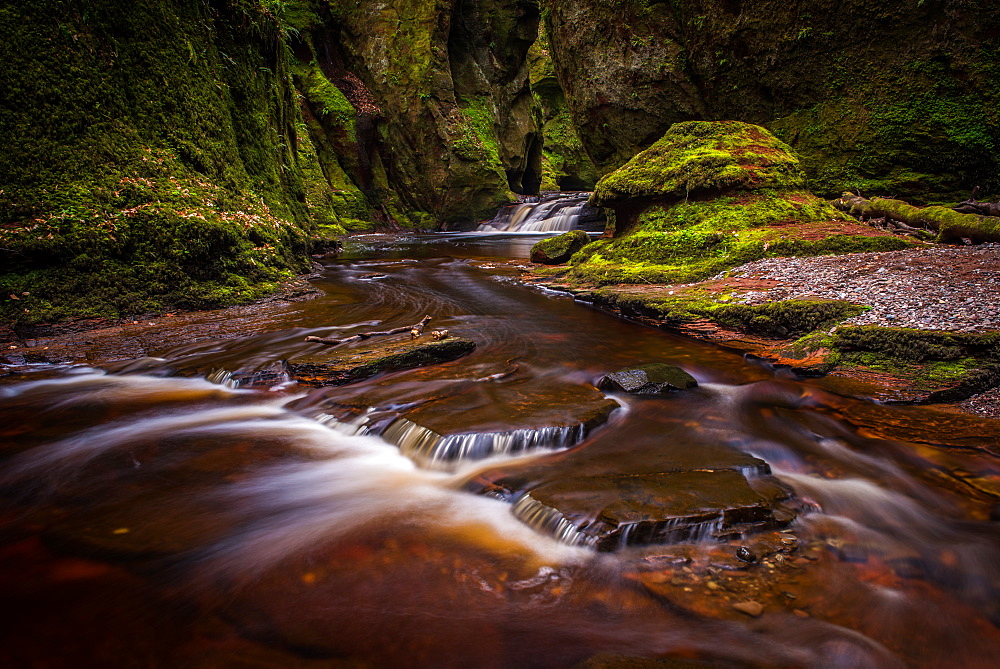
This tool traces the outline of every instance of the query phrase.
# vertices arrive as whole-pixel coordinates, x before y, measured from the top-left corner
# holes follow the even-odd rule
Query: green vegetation
[[[0,27],[5,35],[7,66],[0,75],[0,158],[0,242],[2,291],[25,299],[2,301],[0,317],[20,324],[74,316],[122,316],[175,307],[200,307],[244,301],[272,291],[277,280],[305,270],[311,232],[297,147],[293,88],[284,55],[283,30],[269,10],[256,2],[231,2],[213,10],[199,3],[150,2],[137,5],[112,1],[67,8],[63,2],[45,0],[0,8]]]
[[[789,147],[761,127],[735,121],[701,122],[675,123],[661,139],[620,168],[601,179],[594,192],[591,204],[606,205],[632,198],[688,198],[694,194],[727,190],[798,189],[805,183],[797,160]]]
[[[651,207],[639,215],[632,231],[621,237],[593,242],[573,257],[567,278],[576,282],[598,285],[617,283],[655,283],[672,284],[697,282],[744,263],[768,257],[824,255],[860,252],[899,250],[911,246],[912,242],[890,236],[866,236],[838,234],[831,220],[841,217],[833,208],[808,193],[798,191],[780,192],[766,190],[759,193],[734,195],[705,201],[697,200],[681,201],[671,205]]]
[[[531,247],[530,257],[533,262],[548,264],[557,264],[566,262],[574,254],[588,243],[590,238],[587,233],[581,230],[574,230],[538,242]]]

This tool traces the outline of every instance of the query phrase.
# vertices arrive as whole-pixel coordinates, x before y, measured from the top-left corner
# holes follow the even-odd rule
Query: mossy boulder
[[[627,200],[669,198],[676,200],[733,190],[751,191],[765,189],[802,190],[805,181],[798,160],[789,147],[762,127],[737,121],[675,123],[653,146],[638,154],[621,167],[599,180],[590,203],[599,206],[614,206]]]
[[[648,283],[676,284],[697,282],[744,263],[768,257],[897,250],[911,245],[886,233],[844,222],[845,215],[803,188],[804,180],[798,160],[790,148],[763,128],[747,123],[724,121],[676,123],[657,143],[599,181],[590,202],[613,209],[614,237],[589,244],[572,258],[567,278],[579,284]]]
[[[581,230],[575,230],[537,242],[531,249],[530,258],[532,262],[551,265],[565,263],[578,251],[588,244],[590,240],[589,235]]]

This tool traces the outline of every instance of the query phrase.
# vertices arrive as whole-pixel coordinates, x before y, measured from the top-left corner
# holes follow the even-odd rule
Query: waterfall
[[[588,207],[586,203],[591,193],[582,192],[578,193],[560,193],[543,196],[536,201],[527,201],[502,208],[493,219],[480,225],[476,231],[482,232],[531,233],[563,232],[580,228],[582,219],[589,221],[596,220],[593,208]]]
[[[445,436],[404,418],[399,418],[389,426],[381,436],[386,440],[397,445],[402,453],[426,466],[464,460],[477,460],[499,455],[508,455],[538,448],[561,449],[573,446],[584,438],[585,430],[584,425],[516,429],[511,431],[456,434]]]

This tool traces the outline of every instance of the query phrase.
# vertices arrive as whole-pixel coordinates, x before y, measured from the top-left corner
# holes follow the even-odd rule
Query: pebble
[[[732,604],[732,608],[751,617],[757,617],[761,615],[763,611],[763,606],[758,602],[750,600],[752,601],[740,602]]]

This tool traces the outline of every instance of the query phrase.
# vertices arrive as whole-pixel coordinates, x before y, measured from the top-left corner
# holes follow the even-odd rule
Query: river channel
[[[0,593],[6,610],[0,664],[11,667],[127,666],[146,667],[661,667],[988,667],[1000,656],[1000,513],[1000,423],[928,407],[887,406],[843,394],[823,379],[801,379],[722,348],[624,320],[558,293],[522,283],[513,260],[526,259],[536,235],[452,233],[434,236],[355,238],[315,281],[321,297],[272,308],[256,329],[228,337],[182,337],[138,360],[100,365],[38,365],[0,383]],[[473,353],[450,362],[380,375],[344,386],[307,387],[286,378],[282,365],[322,349],[305,336],[334,337],[415,323],[427,314],[433,327],[476,342]],[[697,388],[650,397],[600,392],[593,384],[608,372],[644,363],[676,364],[698,379]],[[662,509],[694,509],[683,527],[672,516],[652,530],[636,521]]]

